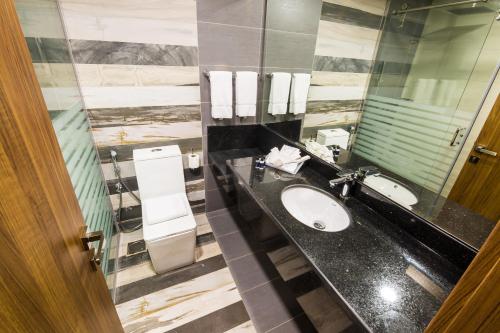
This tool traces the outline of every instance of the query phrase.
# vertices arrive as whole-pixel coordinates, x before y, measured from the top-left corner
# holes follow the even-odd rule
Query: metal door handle
[[[481,145],[478,145],[475,149],[475,151],[479,153],[488,155],[493,156],[497,156],[497,152],[486,149],[487,148]]]
[[[83,236],[81,237],[82,243],[84,250],[89,251],[89,260],[94,271],[96,271],[101,262],[101,255],[103,244],[104,239],[104,235],[102,231],[97,231],[86,233],[87,226],[85,226],[83,230]],[[91,248],[89,244],[96,241],[99,241],[97,250],[93,247]]]

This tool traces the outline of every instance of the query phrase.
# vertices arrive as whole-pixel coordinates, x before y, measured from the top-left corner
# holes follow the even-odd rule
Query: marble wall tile
[[[64,39],[65,37],[61,22],[57,1],[55,0],[15,0],[16,11],[25,37],[39,37]]]
[[[197,46],[196,7],[196,2],[189,0],[151,0],[147,1],[127,0],[61,0],[61,7],[67,29],[68,37],[72,39],[112,41],[193,46]]]
[[[354,1],[350,0],[322,0],[326,3],[330,3],[340,5],[347,7],[351,7],[360,10],[377,15],[384,16],[385,10],[388,0],[358,0]]]
[[[318,37],[315,54],[318,55],[347,58],[352,58],[370,60],[374,59],[375,48],[379,33],[378,30],[368,28],[321,20],[319,24]]]
[[[326,56],[322,56],[316,55],[314,61],[313,70],[316,71],[343,72],[360,73],[369,73],[372,62],[371,60],[348,58]]]
[[[314,51],[316,43],[316,35],[311,35],[273,30],[266,30],[264,48],[264,58],[263,67],[299,68],[304,69],[311,68],[313,63],[314,55]]]
[[[76,107],[81,107],[82,102],[80,93],[77,87],[42,87],[41,89],[46,104],[49,111],[56,111],[72,109]]]
[[[182,105],[197,105],[200,103],[199,86],[160,86],[138,87],[84,87],[81,88],[87,108],[91,109],[98,108],[115,108],[132,107],[155,106]]]
[[[160,124],[171,124],[181,122],[190,122],[201,121],[200,109],[199,105],[180,105],[178,106],[139,107],[118,108],[100,109],[93,109],[89,110],[89,118],[93,128],[104,127],[141,125]]]
[[[41,87],[76,87],[78,83],[76,77],[72,64],[68,63],[33,63],[33,67],[34,67],[37,78]]]
[[[380,29],[382,24],[383,16],[370,13],[359,9],[353,8],[351,4],[348,6],[344,6],[328,2],[324,2],[322,7],[321,14],[321,20],[335,22],[352,25],[375,29]]]
[[[316,35],[318,28],[318,23],[321,15],[322,1],[320,0],[282,0],[280,1],[267,1],[266,16],[266,29],[285,31]]]
[[[94,139],[97,146],[127,145],[141,143],[153,142],[169,140],[175,140],[201,137],[201,123],[198,121],[194,121],[190,122],[182,122],[171,124],[158,124],[138,125],[111,127],[94,128],[93,131]]]
[[[237,1],[231,0],[201,0],[197,2],[197,17],[198,21],[204,22],[225,24],[246,27],[262,28],[263,25],[265,5],[266,1],[262,0],[241,0]]]
[[[200,152],[202,149],[202,137],[195,137],[191,138],[162,140],[146,142],[141,142],[132,144],[122,145],[104,146],[98,147],[98,151],[101,163],[111,163],[110,154],[111,148],[117,152],[117,158],[119,162],[126,161],[131,161],[133,158],[133,150],[136,149],[148,148],[174,144],[179,145],[182,154],[186,154],[191,152],[191,149],[196,152]],[[185,156],[183,156],[183,162],[186,166]]]
[[[313,70],[311,80],[311,85],[324,86],[355,86],[366,87],[368,83],[370,78],[370,74],[366,73],[339,72],[314,71]]]
[[[361,111],[362,109],[363,100],[362,99],[358,100],[339,100],[317,101],[307,101],[307,109],[306,113],[311,114],[315,113],[318,114],[336,112],[346,112]]]
[[[159,44],[154,44],[123,42],[90,40],[80,40],[72,39],[71,43],[73,55],[76,63],[91,64],[112,64],[135,65],[150,65],[173,66],[196,66],[198,63],[198,54],[197,47],[191,46],[186,46]]]
[[[27,43],[33,63],[71,63],[71,59],[69,51],[68,45],[65,39],[59,38],[39,38],[27,37],[25,39]]]
[[[309,88],[308,101],[348,100],[358,100],[363,99],[365,94],[366,90],[364,86],[312,86]]]
[[[240,27],[217,24],[198,22],[199,38],[199,59],[200,65],[248,66],[253,67],[260,67],[260,62],[262,29],[258,28],[252,28]]]
[[[312,113],[310,114],[306,113],[304,119],[304,127],[313,127],[328,126],[339,127],[340,125],[351,124],[356,123],[362,111],[346,112],[342,112],[332,111],[334,112],[322,113]]]

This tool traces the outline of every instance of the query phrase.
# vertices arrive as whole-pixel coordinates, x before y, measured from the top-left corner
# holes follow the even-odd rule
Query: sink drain
[[[320,221],[315,221],[314,223],[313,221],[313,225],[316,229],[323,230],[326,228],[326,227],[324,223]]]

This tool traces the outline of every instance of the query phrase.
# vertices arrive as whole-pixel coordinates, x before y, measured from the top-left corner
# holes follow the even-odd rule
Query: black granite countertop
[[[226,158],[226,165],[253,198],[303,254],[326,283],[340,299],[355,318],[367,329],[376,332],[422,332],[434,315],[461,275],[462,271],[428,248],[414,238],[356,199],[351,197],[344,202],[350,213],[353,221],[347,229],[334,233],[322,232],[308,227],[297,221],[287,212],[280,199],[281,190],[292,184],[306,184],[331,192],[328,186],[328,180],[311,168],[306,166],[295,176],[266,168],[264,172],[258,172],[254,167],[254,157],[234,158],[230,151],[223,154],[216,153],[214,157],[220,168],[222,160]],[[255,156],[256,151],[245,153]]]

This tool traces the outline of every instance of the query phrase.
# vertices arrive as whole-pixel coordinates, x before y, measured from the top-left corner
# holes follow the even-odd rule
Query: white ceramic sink
[[[402,184],[382,175],[370,175],[365,178],[363,182],[367,185],[376,190],[380,193],[390,198],[394,201],[411,210],[411,206],[417,203],[418,199],[414,193],[403,185]]]
[[[307,185],[293,185],[284,189],[281,194],[281,200],[287,211],[296,219],[302,223],[314,229],[329,232],[337,232],[345,229],[349,226],[351,219],[350,215],[344,207],[332,196],[326,192]]]

